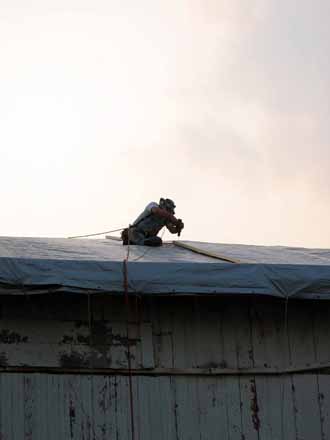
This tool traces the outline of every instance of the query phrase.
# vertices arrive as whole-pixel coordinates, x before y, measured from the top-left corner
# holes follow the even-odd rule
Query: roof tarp
[[[142,294],[257,294],[281,297],[316,298],[330,299],[330,250],[322,249],[312,249],[272,246],[260,246],[221,244],[182,241],[181,243],[199,249],[203,252],[234,260],[239,262],[233,263],[193,252],[169,243],[157,249],[130,245],[128,265],[128,283],[130,292]],[[85,293],[89,292],[120,293],[124,291],[123,262],[127,255],[127,247],[114,240],[73,240],[52,238],[15,238],[1,237],[0,242],[0,293],[36,293],[60,291]]]

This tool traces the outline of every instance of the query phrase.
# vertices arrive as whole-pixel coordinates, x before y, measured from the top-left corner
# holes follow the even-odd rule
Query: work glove
[[[176,224],[177,232],[178,236],[180,236],[181,232],[184,228],[184,224],[181,219],[178,219]]]

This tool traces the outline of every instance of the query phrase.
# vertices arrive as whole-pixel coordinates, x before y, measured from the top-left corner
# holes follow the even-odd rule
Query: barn
[[[0,440],[7,440],[196,440],[330,440],[330,250],[314,249],[203,243],[182,241],[167,243],[161,248],[123,247],[116,239],[80,240],[2,237],[0,241]]]

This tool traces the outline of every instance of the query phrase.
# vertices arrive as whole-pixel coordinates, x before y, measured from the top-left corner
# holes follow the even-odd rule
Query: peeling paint
[[[100,409],[104,412],[106,411],[106,395],[108,386],[107,381],[104,386],[102,388],[99,393],[99,405]]]
[[[18,333],[11,331],[7,329],[3,329],[0,333],[0,343],[9,344],[27,343],[28,341],[28,337],[26,336],[22,336]]]
[[[60,344],[89,344],[90,340],[90,338],[91,337],[80,334],[78,334],[74,336],[70,335],[63,335],[62,339],[60,342]]]
[[[250,390],[252,394],[251,403],[250,407],[252,412],[252,420],[254,428],[258,432],[260,428],[259,409],[257,395],[256,385],[254,380],[249,381],[251,382]]]
[[[123,346],[127,347],[129,344],[129,346],[133,346],[137,344],[139,341],[139,339],[135,338],[129,338],[116,334],[112,334],[112,338],[113,342],[111,345],[116,346]]]
[[[75,409],[73,403],[72,399],[70,399],[69,411],[70,425],[70,435],[72,440],[74,435],[73,429],[74,431],[74,426],[76,419]]]
[[[0,352],[0,366],[8,366],[8,358],[6,353],[4,352]]]
[[[206,369],[210,369],[217,368],[220,366],[215,362],[208,362],[200,365],[198,365],[198,368]]]
[[[60,366],[64,368],[82,367],[86,367],[90,366],[90,358],[84,354],[79,353],[76,351],[72,351],[69,353],[60,353],[60,359],[59,357]]]

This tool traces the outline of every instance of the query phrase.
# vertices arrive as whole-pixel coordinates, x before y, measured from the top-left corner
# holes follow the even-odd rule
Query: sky
[[[134,220],[149,202],[166,196],[176,201],[177,215],[186,223],[181,239],[213,242],[318,247],[330,247],[330,25],[330,2],[325,0],[82,0],[0,0],[0,195],[2,203],[0,236],[62,237],[91,233],[124,227]],[[167,232],[164,239],[172,239]]]

